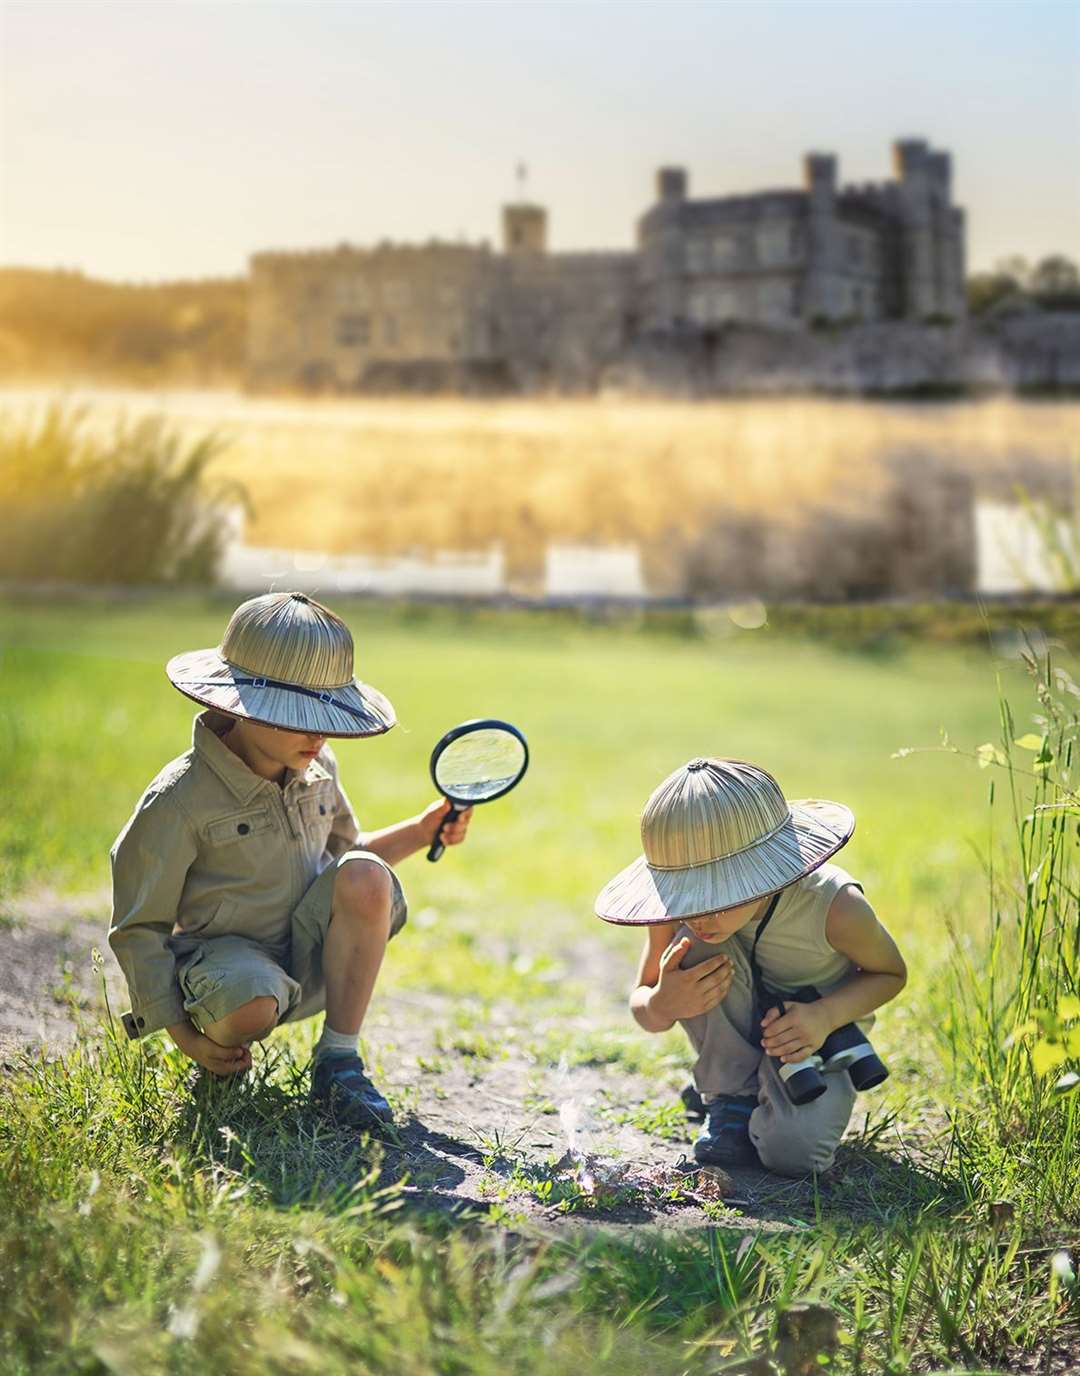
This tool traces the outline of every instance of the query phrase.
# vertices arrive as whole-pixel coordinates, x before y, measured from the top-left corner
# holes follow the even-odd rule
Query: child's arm
[[[197,852],[194,830],[169,794],[146,794],[115,843],[112,853],[113,909],[108,941],[124,974],[131,997],[131,1014],[123,1019],[131,1037],[140,1037],[187,1018],[176,974],[175,958],[169,945],[187,872]]]
[[[130,1036],[140,1037],[164,1027],[177,1046],[189,1057],[218,1074],[231,1074],[250,1066],[250,1054],[244,1047],[221,1047],[199,1032],[188,1019],[177,978],[175,957],[169,945],[188,869],[196,855],[195,833],[186,816],[169,794],[146,794],[112,849],[113,893],[113,917],[108,939],[126,978],[132,1002],[131,1013],[123,1018]]]
[[[729,958],[722,954],[708,959],[688,970],[681,970],[680,962],[692,943],[685,937],[675,944],[671,941],[679,923],[673,922],[649,926],[629,1005],[634,1018],[644,1030],[657,1033],[669,1030],[676,1021],[710,1011],[725,997],[730,987],[733,972]]]
[[[428,806],[422,814],[373,832],[362,834],[355,814],[339,779],[336,760],[331,750],[324,746],[322,759],[333,774],[336,793],[335,813],[327,846],[328,855],[334,860],[350,850],[360,848],[371,851],[392,866],[420,849],[429,849],[442,819],[451,806],[444,798]],[[446,845],[457,845],[465,840],[472,813],[472,807],[461,812],[458,819],[443,830],[442,839]]]
[[[782,1016],[774,1007],[763,1017],[762,1049],[785,1062],[798,1061],[816,1051],[832,1030],[866,1015],[896,997],[906,983],[907,969],[899,949],[860,890],[849,884],[834,897],[826,921],[826,939],[832,947],[848,957],[857,968],[843,984],[812,1004],[791,1003]]]
[[[363,836],[360,842],[363,848],[371,851],[392,866],[420,849],[428,849],[433,843],[440,824],[452,805],[445,799],[440,799],[430,805],[419,815]],[[441,840],[447,845],[457,845],[465,840],[473,809],[469,807],[460,813],[457,820],[443,828]]]

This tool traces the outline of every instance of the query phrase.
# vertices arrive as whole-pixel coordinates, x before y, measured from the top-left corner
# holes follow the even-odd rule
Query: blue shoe
[[[694,1158],[700,1164],[726,1167],[758,1164],[758,1157],[750,1139],[748,1128],[749,1118],[759,1102],[755,1096],[720,1095],[706,1105],[706,1120],[693,1145]]]
[[[317,1058],[312,1074],[310,1099],[324,1109],[335,1122],[374,1131],[392,1127],[393,1119],[389,1104],[367,1076],[361,1059],[357,1054]]]
[[[680,1097],[688,1118],[697,1121],[705,1119],[705,1104],[695,1084],[691,1081],[685,1085],[681,1092]]]

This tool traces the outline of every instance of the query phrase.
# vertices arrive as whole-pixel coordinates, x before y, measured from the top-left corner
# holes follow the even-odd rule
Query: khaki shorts
[[[175,936],[168,942],[176,957],[177,975],[188,1017],[200,1031],[257,997],[274,996],[278,1009],[278,1022],[295,1021],[322,1011],[326,1003],[322,964],[322,951],[330,921],[333,887],[338,868],[351,861],[364,860],[379,864],[391,875],[392,890],[390,937],[396,935],[407,922],[407,905],[401,885],[392,868],[370,851],[349,851],[317,876],[291,914],[289,941],[279,948],[233,933],[204,938]]]

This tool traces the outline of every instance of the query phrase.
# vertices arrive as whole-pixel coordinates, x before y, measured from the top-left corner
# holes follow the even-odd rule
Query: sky
[[[527,195],[549,208],[551,246],[557,250],[632,247],[637,217],[650,205],[658,165],[686,166],[693,195],[712,196],[799,185],[803,152],[836,152],[842,180],[888,177],[893,139],[919,135],[954,154],[954,199],[968,211],[970,268],[981,271],[1011,253],[1034,259],[1055,251],[1080,259],[1080,0],[639,0],[437,0],[348,0],[0,0],[0,264],[76,268],[96,277],[138,281],[240,274],[253,251],[430,239],[499,240],[499,206],[516,196],[515,166],[528,167]]]

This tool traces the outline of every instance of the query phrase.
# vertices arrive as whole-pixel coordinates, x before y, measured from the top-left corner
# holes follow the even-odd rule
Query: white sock
[[[323,1029],[319,1040],[315,1048],[315,1057],[316,1061],[328,1056],[358,1055],[358,1046],[359,1034],[340,1033],[331,1029],[328,1022],[324,1021]]]

